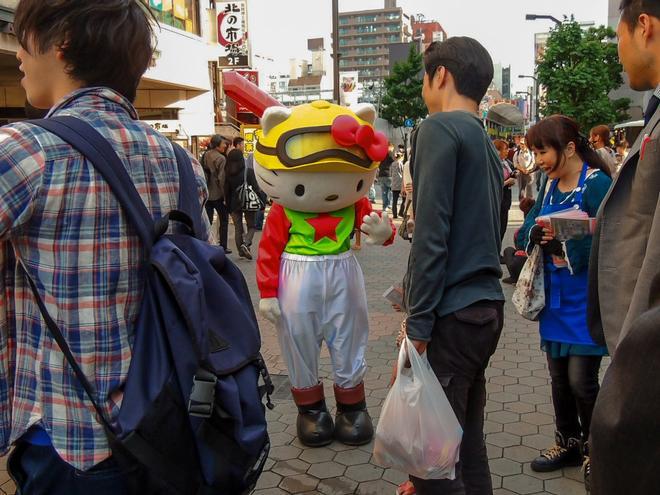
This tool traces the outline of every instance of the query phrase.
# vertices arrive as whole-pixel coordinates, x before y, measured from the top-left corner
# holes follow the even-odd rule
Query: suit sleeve
[[[435,311],[444,295],[451,221],[453,216],[454,188],[457,172],[458,150],[459,145],[454,134],[445,124],[432,120],[427,120],[419,128],[413,180],[414,186],[413,200],[415,208],[415,231],[409,257],[405,299],[409,314],[407,321],[407,333],[412,340],[430,341],[435,319]]]
[[[262,299],[268,298],[277,297],[278,293],[280,264],[281,256],[286,246],[289,236],[289,230],[291,226],[282,206],[278,204],[274,204],[269,213],[266,221],[259,247],[256,271],[258,288]]]
[[[373,211],[370,201],[365,197],[364,197],[355,204],[355,210],[356,214],[355,223],[356,228],[360,228],[363,222],[364,216],[370,215]],[[392,230],[392,234],[388,240],[382,246],[388,246],[393,244],[395,238],[396,232],[396,228],[390,218],[390,226]],[[382,217],[382,213],[378,213]]]

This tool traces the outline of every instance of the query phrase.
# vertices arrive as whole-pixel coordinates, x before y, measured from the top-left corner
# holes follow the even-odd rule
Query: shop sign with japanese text
[[[247,7],[245,1],[236,1],[234,2],[217,2],[217,9],[218,41],[224,51],[223,55],[219,57],[219,68],[224,69],[229,68],[250,67],[250,58],[248,36]]]

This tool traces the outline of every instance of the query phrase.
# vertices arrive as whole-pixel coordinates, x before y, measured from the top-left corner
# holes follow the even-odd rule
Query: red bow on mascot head
[[[333,138],[339,145],[347,147],[357,145],[361,147],[372,161],[377,162],[384,160],[388,152],[388,138],[381,132],[375,131],[370,125],[361,125],[354,117],[347,115],[342,115],[335,118],[332,125],[331,132]]]

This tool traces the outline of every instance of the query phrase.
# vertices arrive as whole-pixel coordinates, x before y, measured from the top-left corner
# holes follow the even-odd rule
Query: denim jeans
[[[592,415],[599,390],[599,372],[602,356],[569,356],[561,358],[551,358],[548,354],[547,361],[552,383],[552,396],[555,413],[557,430],[566,438],[573,438],[587,440],[589,436]]]
[[[428,359],[445,392],[464,431],[455,480],[422,480],[411,476],[417,495],[492,495],[493,491],[484,436],[484,410],[486,402],[485,373],[490,358],[496,349],[503,326],[503,301],[482,301],[436,320],[427,350]]]
[[[391,202],[391,177],[381,177],[377,180],[381,188],[382,201],[383,205],[382,207],[384,211],[390,206]]]
[[[7,465],[8,470],[17,487],[17,495],[129,495],[126,475],[120,471],[113,459],[109,458],[87,471],[80,471],[63,461],[51,445],[45,446],[33,445],[27,442],[18,440],[10,456]]]

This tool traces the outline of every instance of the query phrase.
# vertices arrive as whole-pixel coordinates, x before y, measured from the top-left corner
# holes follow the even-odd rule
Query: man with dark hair
[[[594,410],[591,428],[591,478],[592,492],[598,495],[643,494],[658,493],[660,484],[660,447],[660,382],[657,378],[660,360],[660,168],[660,110],[660,2],[656,0],[623,0],[620,5],[621,19],[617,28],[619,57],[633,90],[653,92],[644,115],[645,126],[623,164],[616,180],[601,206],[591,253],[589,288],[588,322],[594,341],[607,345],[613,360],[605,376]]]
[[[105,180],[85,157],[54,135],[26,121],[0,128],[0,389],[0,450],[4,454],[14,445],[7,467],[18,486],[18,493],[125,495],[131,472],[120,471],[112,455],[103,426],[80,383],[45,324],[28,281],[31,277],[42,301],[68,341],[71,352],[94,389],[101,408],[112,422],[118,413],[131,360],[133,328],[141,302],[144,279],[141,268],[144,257],[142,244]],[[29,104],[49,111],[48,117],[68,115],[86,121],[105,137],[120,158],[151,214],[157,218],[178,207],[179,183],[175,153],[169,140],[138,120],[132,102],[142,75],[152,58],[152,19],[146,6],[135,0],[105,0],[96,3],[85,0],[20,0],[16,9],[14,26],[20,45],[17,55]],[[197,162],[193,161],[200,204],[206,199],[205,175]]]
[[[214,216],[214,212],[217,212],[219,225],[218,240],[219,245],[223,247],[226,254],[232,254],[231,250],[227,248],[228,236],[229,211],[225,201],[226,163],[226,152],[230,141],[218,134],[212,136],[208,151],[203,156],[202,163],[207,181],[208,193],[208,199],[205,206],[206,211],[211,225],[213,222]]]
[[[590,132],[590,142],[592,146],[603,160],[608,167],[611,175],[615,175],[617,166],[615,153],[610,147],[610,128],[606,125],[599,125],[592,128]]]
[[[479,105],[493,77],[492,59],[483,46],[475,40],[467,37],[455,37],[441,43],[433,42],[424,53],[425,73],[422,94],[430,115],[420,126],[414,144],[413,168],[415,228],[406,278],[407,334],[419,353],[426,351],[431,365],[443,386],[464,432],[455,480],[425,480],[411,478],[417,494],[457,494],[491,495],[492,488],[483,431],[486,396],[484,373],[491,355],[495,351],[503,325],[503,294],[499,280],[502,274],[499,261],[500,241],[499,213],[503,186],[503,172],[499,157],[478,116]]]

